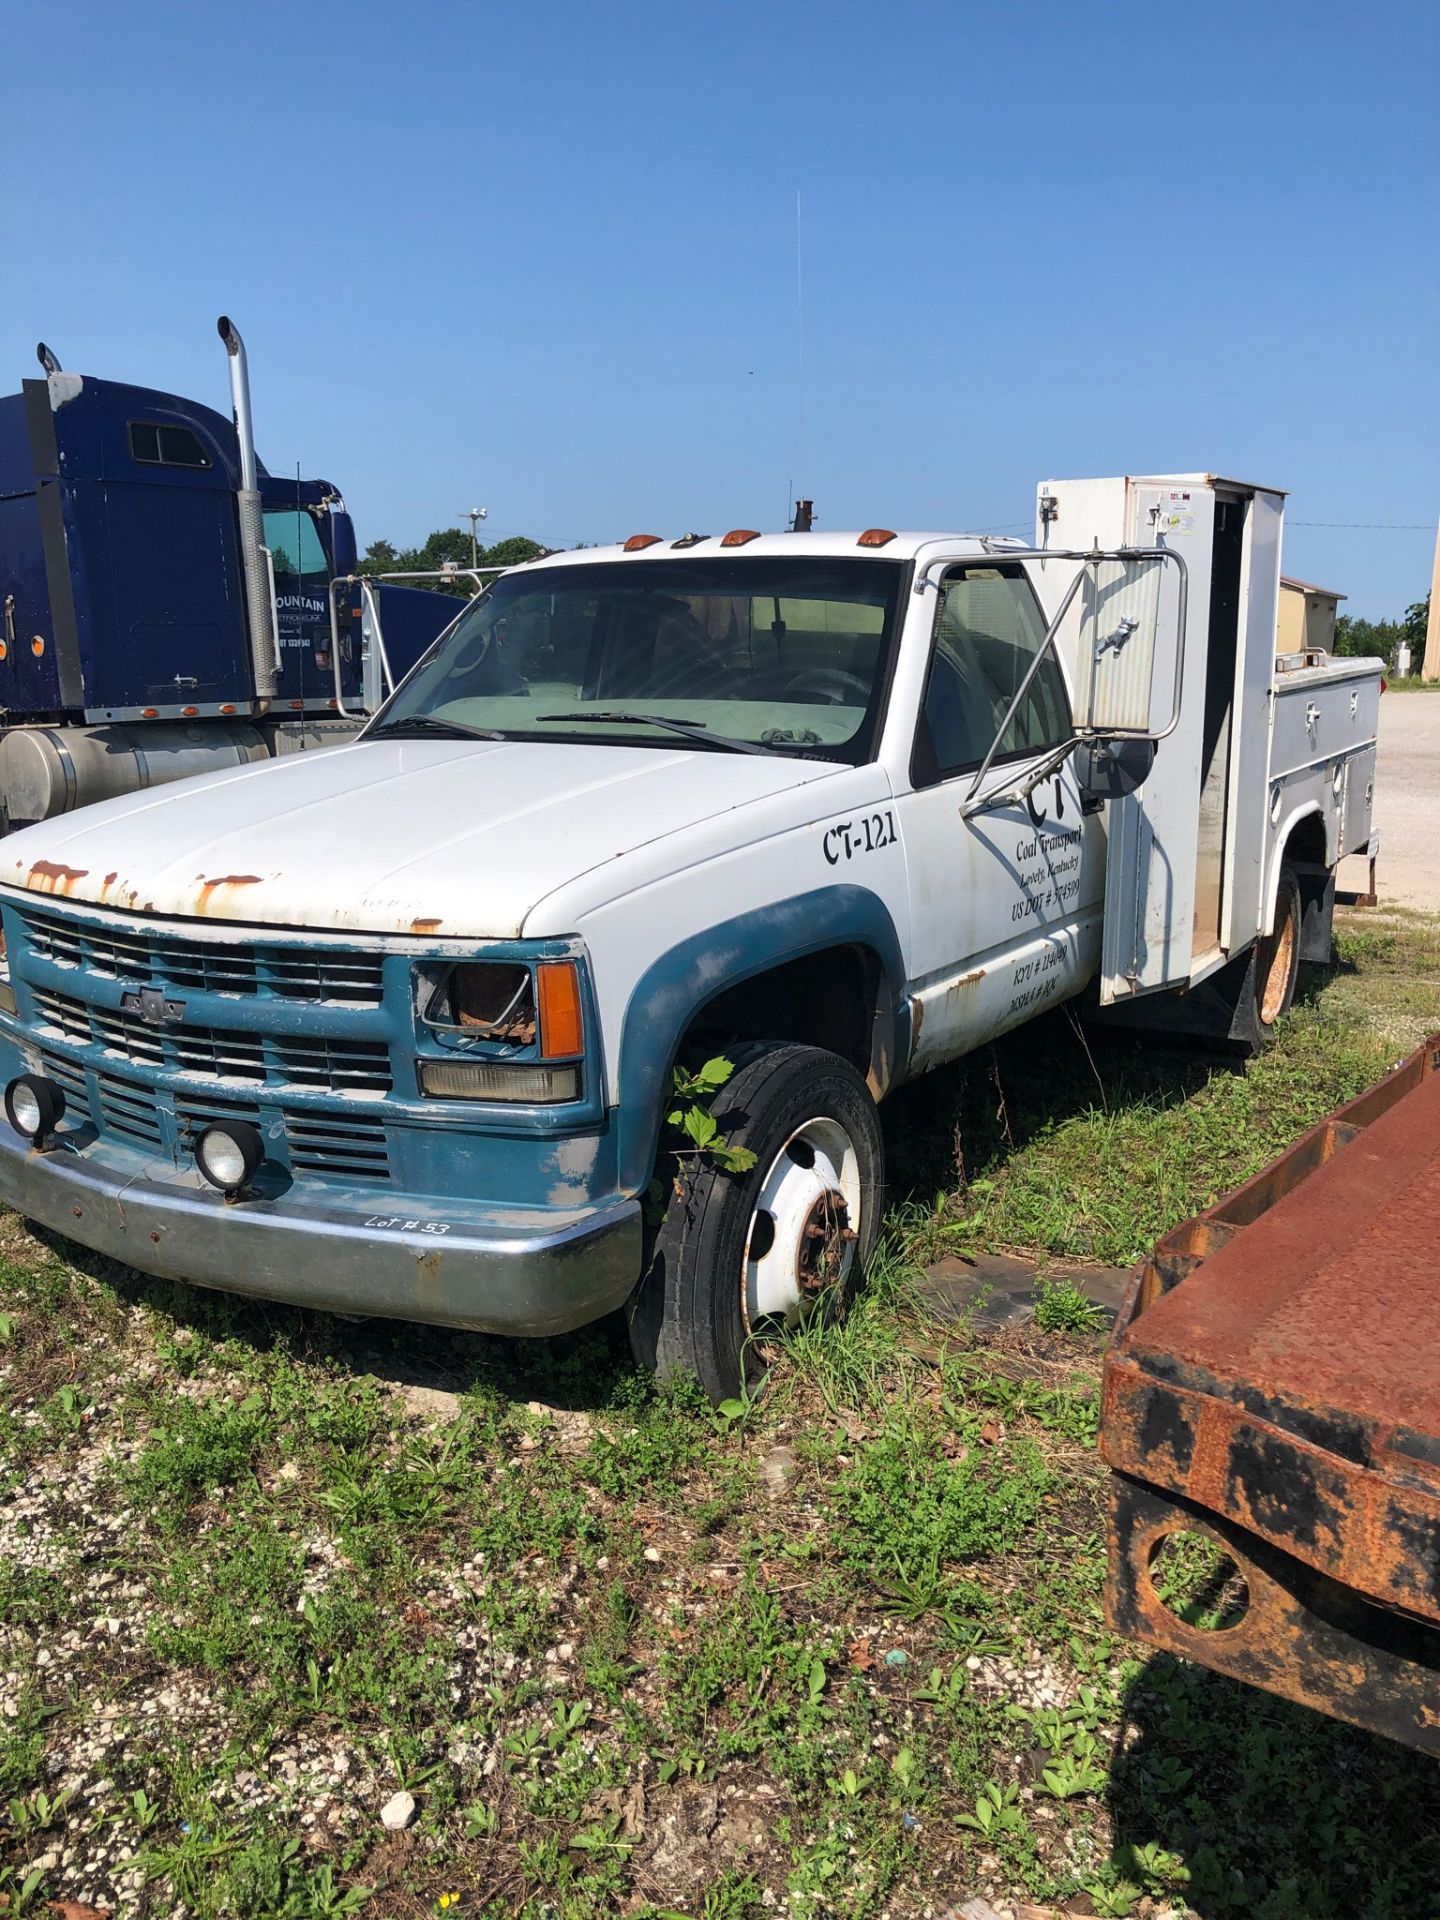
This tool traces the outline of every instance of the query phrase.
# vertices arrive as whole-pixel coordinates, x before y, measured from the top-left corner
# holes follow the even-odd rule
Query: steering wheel
[[[856,701],[846,696],[859,694],[858,705],[868,705],[871,690],[868,682],[858,675],[839,668],[817,668],[800,674],[779,691],[781,700],[793,698],[803,702],[809,696],[815,696],[822,704],[853,705]]]

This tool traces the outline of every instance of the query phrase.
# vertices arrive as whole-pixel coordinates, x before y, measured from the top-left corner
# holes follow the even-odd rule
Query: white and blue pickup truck
[[[49,1228],[148,1272],[312,1306],[521,1334],[557,1333],[628,1305],[636,1348],[653,1365],[691,1370],[716,1397],[735,1390],[751,1340],[858,1276],[877,1233],[884,1177],[877,1103],[890,1089],[1085,991],[1113,1016],[1256,1046],[1288,1003],[1301,957],[1327,958],[1336,861],[1369,844],[1380,662],[1275,658],[1282,494],[1196,474],[1043,484],[1034,545],[962,535],[727,532],[557,554],[506,572],[469,606],[351,745],[170,784],[38,823],[1,841],[0,1199]],[[736,1067],[709,1104],[725,1153],[674,1158],[672,1073],[722,1052]],[[658,1168],[669,1207],[657,1225],[645,1213]]]

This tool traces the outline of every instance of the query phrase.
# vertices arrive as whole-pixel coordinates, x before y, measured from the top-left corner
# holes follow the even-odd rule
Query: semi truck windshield
[[[441,646],[402,687],[371,729],[372,738],[422,715],[508,737],[606,741],[674,748],[678,736],[699,749],[732,750],[741,742],[766,751],[858,763],[870,757],[893,639],[902,569],[899,563],[870,560],[743,558],[564,567],[502,578],[460,618]]]

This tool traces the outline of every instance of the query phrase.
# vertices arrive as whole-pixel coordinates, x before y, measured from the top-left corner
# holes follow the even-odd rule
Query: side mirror
[[[1076,778],[1083,796],[1099,801],[1120,797],[1136,791],[1149,775],[1156,755],[1156,742],[1150,738],[1084,739],[1077,745],[1075,757]]]
[[[1160,733],[1166,724],[1153,713],[1157,691],[1162,691],[1167,707],[1178,704],[1179,634],[1173,595],[1165,595],[1166,604],[1162,610],[1162,581],[1169,570],[1155,554],[1099,558],[1086,568],[1081,588],[1076,666],[1076,713],[1080,732],[1097,735]],[[1155,686],[1163,629],[1170,662],[1169,685]]]
[[[329,518],[331,540],[333,577],[340,578],[354,574],[358,563],[357,543],[352,519],[347,511],[331,511]]]

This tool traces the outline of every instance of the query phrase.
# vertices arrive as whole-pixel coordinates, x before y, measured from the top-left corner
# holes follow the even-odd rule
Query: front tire
[[[743,1175],[687,1159],[657,1235],[648,1270],[628,1308],[632,1347],[639,1362],[662,1377],[693,1373],[714,1403],[735,1395],[758,1367],[757,1344],[817,1308],[844,1309],[877,1239],[883,1192],[883,1147],[876,1105],[857,1070],[839,1056],[817,1048],[783,1043],[762,1043],[736,1051],[736,1071],[710,1104],[719,1132],[731,1147],[749,1148],[757,1159]]]

